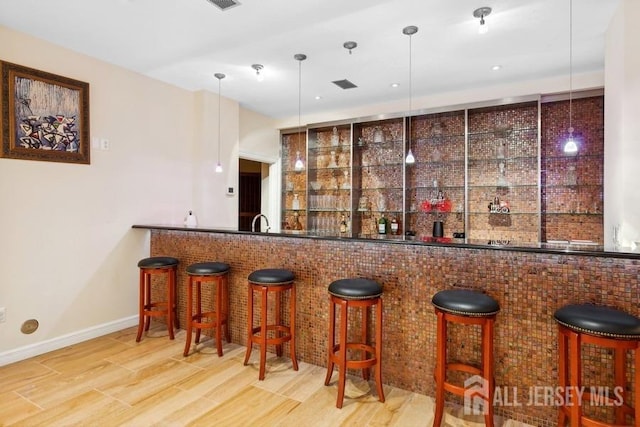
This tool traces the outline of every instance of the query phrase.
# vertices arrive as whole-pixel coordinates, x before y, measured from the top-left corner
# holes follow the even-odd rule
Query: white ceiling
[[[302,110],[306,114],[409,98],[409,37],[401,33],[404,26],[415,25],[420,29],[412,38],[412,93],[414,97],[474,87],[557,76],[569,76],[569,0],[240,0],[240,5],[223,11],[204,0],[0,0],[0,24],[192,91],[203,90],[218,93],[218,81],[212,74],[219,72],[228,75],[221,83],[223,96],[237,100],[242,107],[276,118],[298,115],[298,62],[292,56],[302,52],[309,57],[302,64]],[[573,73],[600,71],[604,65],[604,40],[609,21],[621,0],[573,0]],[[490,29],[487,34],[478,35],[479,20],[472,15],[475,8],[489,6],[494,10],[485,20]],[[359,87],[344,91],[330,82],[347,78]],[[258,82],[251,66],[254,62],[264,65],[264,82]],[[359,45],[350,56],[342,44],[352,39]],[[502,70],[492,72],[492,65],[502,65]],[[401,84],[398,88],[390,87],[393,82]]]

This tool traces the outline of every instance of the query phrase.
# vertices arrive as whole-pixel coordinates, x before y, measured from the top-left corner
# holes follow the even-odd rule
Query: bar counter
[[[218,261],[230,264],[230,329],[232,342],[246,346],[247,302],[247,276],[254,270],[262,268],[287,268],[296,274],[297,310],[296,350],[299,360],[326,367],[328,320],[327,288],[331,281],[351,277],[365,277],[378,281],[384,287],[383,348],[383,383],[434,397],[433,373],[435,364],[436,319],[431,302],[432,295],[443,289],[462,288],[481,290],[495,298],[501,305],[495,328],[495,385],[512,394],[503,397],[495,413],[540,427],[557,424],[557,410],[550,401],[529,401],[540,387],[557,387],[557,326],[552,316],[555,310],[569,303],[590,303],[612,306],[638,316],[640,306],[639,277],[640,252],[607,249],[599,246],[571,244],[510,245],[506,242],[467,241],[463,239],[428,239],[410,240],[402,236],[389,236],[385,239],[365,239],[315,236],[303,234],[243,232],[202,227],[188,228],[183,226],[143,224],[132,228],[150,230],[151,256],[166,255],[178,258],[178,316],[183,325],[186,314],[186,266],[193,262]],[[479,362],[480,331],[470,327],[459,329],[452,327],[448,345],[451,359]],[[612,371],[609,357],[586,347],[584,359],[585,385],[611,386]],[[448,400],[456,401],[449,393]]]

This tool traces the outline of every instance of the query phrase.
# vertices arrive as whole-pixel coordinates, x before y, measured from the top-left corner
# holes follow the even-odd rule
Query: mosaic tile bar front
[[[299,360],[326,367],[328,316],[328,285],[333,280],[351,277],[366,277],[379,281],[384,287],[383,383],[433,396],[436,334],[436,318],[430,300],[437,291],[453,288],[473,288],[488,293],[500,303],[501,309],[497,319],[495,337],[495,377],[497,386],[511,394],[506,403],[497,407],[497,412],[509,418],[539,426],[555,426],[557,413],[552,401],[537,405],[528,404],[536,387],[557,387],[557,327],[551,316],[557,308],[570,303],[592,303],[613,306],[637,315],[640,304],[639,259],[552,253],[536,253],[505,249],[487,249],[344,239],[329,239],[260,234],[216,233],[151,229],[151,256],[167,255],[179,258],[178,291],[179,320],[185,325],[186,267],[191,263],[205,261],[222,261],[230,264],[230,326],[232,342],[246,345],[247,301],[247,277],[253,270],[261,268],[287,268],[295,273],[297,292],[297,352]],[[587,346],[583,359],[584,385],[612,386],[612,355]],[[454,328],[448,339],[452,359],[478,361],[480,332],[471,326],[461,329]],[[210,293],[205,291],[205,308],[210,302]],[[634,371],[629,358],[629,373]],[[636,391],[628,384],[631,395]]]

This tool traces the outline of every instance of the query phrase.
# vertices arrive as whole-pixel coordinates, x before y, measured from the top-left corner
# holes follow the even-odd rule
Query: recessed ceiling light
[[[322,98],[322,96],[318,95],[316,95],[315,98],[315,100],[321,100]]]
[[[392,88],[396,88],[400,86],[399,83],[393,83],[390,85]]]
[[[503,67],[500,65],[494,65],[492,68],[493,71],[496,71],[501,69]]]

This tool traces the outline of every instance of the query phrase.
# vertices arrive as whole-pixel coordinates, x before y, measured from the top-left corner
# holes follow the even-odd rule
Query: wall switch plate
[[[100,146],[101,150],[106,151],[110,149],[110,141],[107,139],[102,139],[100,142]]]
[[[6,308],[4,307],[0,307],[0,323],[2,323],[6,322]]]
[[[227,195],[232,196],[235,194],[234,189],[234,187],[228,187],[226,193]]]

